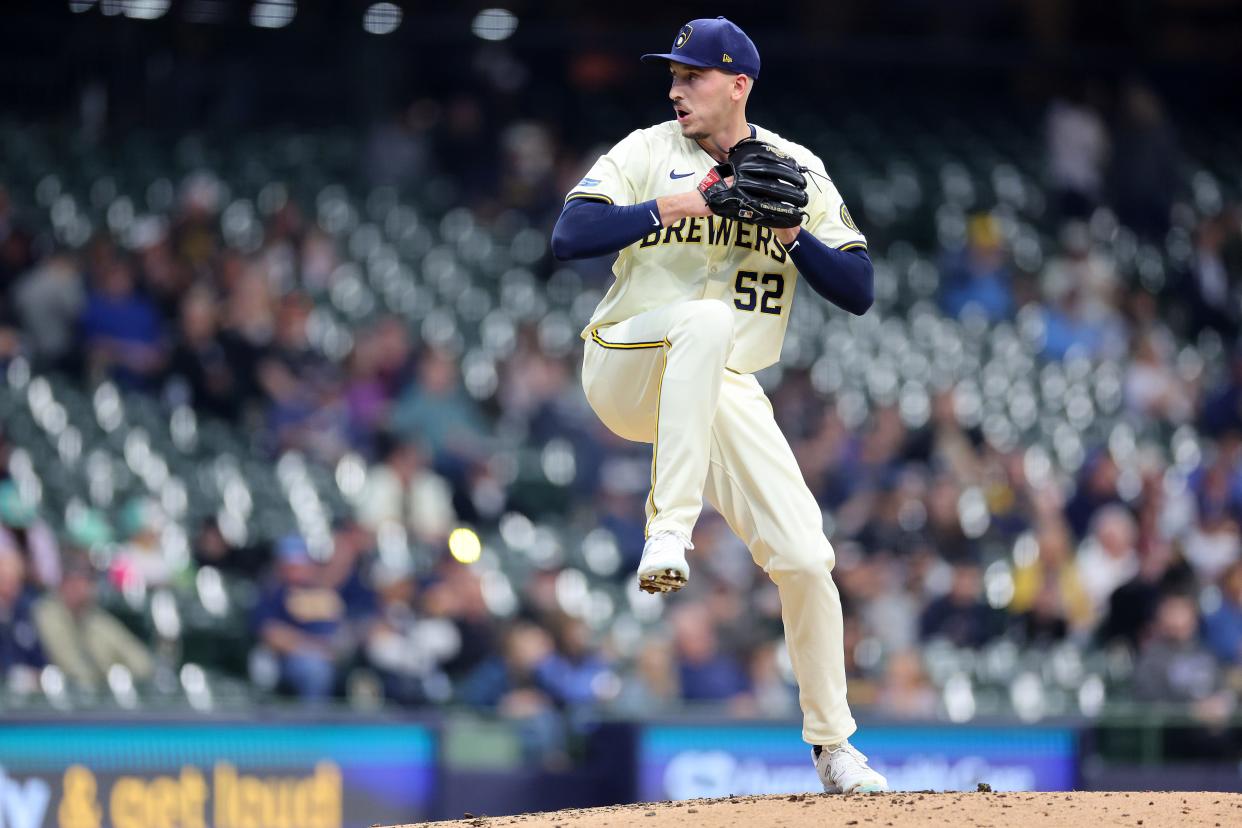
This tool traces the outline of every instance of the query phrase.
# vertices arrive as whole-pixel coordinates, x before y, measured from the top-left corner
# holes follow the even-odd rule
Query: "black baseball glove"
[[[803,208],[808,204],[806,168],[801,166],[790,156],[771,144],[755,138],[746,138],[729,150],[727,161],[713,168],[697,187],[714,214],[773,228],[792,228],[800,225],[804,215]],[[732,185],[726,182],[731,177]]]

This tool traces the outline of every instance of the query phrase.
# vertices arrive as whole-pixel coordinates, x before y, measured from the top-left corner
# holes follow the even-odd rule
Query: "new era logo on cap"
[[[751,39],[735,24],[723,17],[693,20],[681,27],[669,53],[655,53],[642,55],[642,60],[669,60],[693,66],[719,68],[729,72],[746,75],[754,79],[758,77],[760,62],[758,51]]]

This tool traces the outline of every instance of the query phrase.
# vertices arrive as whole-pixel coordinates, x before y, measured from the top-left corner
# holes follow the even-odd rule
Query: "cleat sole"
[[[675,569],[666,569],[662,571],[639,576],[639,590],[652,594],[665,594],[675,592],[685,586],[687,579]]]

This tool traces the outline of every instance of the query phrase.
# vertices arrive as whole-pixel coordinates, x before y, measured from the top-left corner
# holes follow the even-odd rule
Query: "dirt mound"
[[[979,826],[1029,828],[1036,826],[1144,826],[1242,826],[1242,794],[1229,793],[1073,792],[1069,793],[902,793],[846,796],[821,794],[733,797],[722,799],[651,803],[499,817],[473,816],[461,820],[419,824],[421,828],[447,828],[454,825],[475,828],[537,828],[544,826],[566,828],[694,826],[698,828],[750,828],[754,826],[813,827],[836,825],[869,828],[943,826]]]

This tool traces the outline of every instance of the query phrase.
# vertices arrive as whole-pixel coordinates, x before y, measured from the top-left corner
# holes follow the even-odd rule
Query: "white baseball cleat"
[[[845,740],[833,749],[816,747],[813,750],[813,760],[826,793],[874,793],[885,792],[889,790],[887,781],[884,776],[868,766],[868,758]]]
[[[686,584],[689,574],[689,569],[685,554],[686,549],[693,548],[689,540],[679,533],[668,531],[660,531],[650,536],[646,541],[638,570],[639,589],[649,593],[670,593],[679,590]]]

